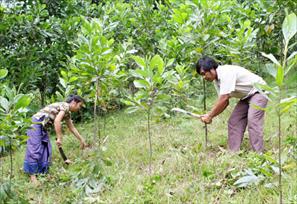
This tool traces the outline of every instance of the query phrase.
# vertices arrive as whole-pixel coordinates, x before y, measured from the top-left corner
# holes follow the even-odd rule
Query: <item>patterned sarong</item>
[[[27,146],[24,164],[24,171],[30,175],[35,174],[47,173],[50,165],[51,161],[52,150],[50,141],[48,135],[47,131],[45,129],[42,124],[43,118],[37,119],[33,117],[32,120],[33,124],[29,130],[28,128],[27,135],[30,137],[27,141]]]

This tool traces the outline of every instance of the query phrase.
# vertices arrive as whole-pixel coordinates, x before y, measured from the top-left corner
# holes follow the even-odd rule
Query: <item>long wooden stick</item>
[[[200,118],[203,116],[190,112],[183,109],[177,108],[173,108],[172,111],[178,112],[186,114],[195,118]]]

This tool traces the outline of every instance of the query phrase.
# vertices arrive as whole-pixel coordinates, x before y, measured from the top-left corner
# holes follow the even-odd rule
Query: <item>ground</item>
[[[73,163],[69,166],[64,165],[55,145],[52,140],[54,152],[50,174],[39,178],[41,185],[36,187],[28,183],[29,177],[22,172],[22,165],[25,148],[23,147],[13,155],[14,167],[12,182],[17,196],[32,203],[187,203],[229,203],[253,204],[262,203],[278,203],[278,186],[277,151],[276,117],[272,111],[267,113],[265,125],[265,154],[260,155],[251,151],[248,142],[248,137],[246,133],[241,152],[235,154],[227,151],[227,119],[233,109],[229,107],[224,113],[214,120],[212,124],[208,126],[209,134],[209,145],[205,147],[205,137],[203,125],[200,121],[181,115],[177,115],[164,121],[152,121],[152,135],[153,149],[151,175],[149,161],[149,144],[147,134],[147,123],[145,113],[136,113],[128,115],[124,110],[109,114],[105,120],[106,124],[104,129],[101,128],[101,138],[93,136],[93,123],[90,121],[76,125],[81,133],[93,147],[83,151],[79,149],[79,144],[72,135],[65,135],[64,144],[64,150]],[[288,137],[293,137],[296,132],[294,117],[287,115],[283,121],[283,148],[284,167],[283,184],[283,197],[284,203],[297,203],[297,169],[296,160],[290,156],[293,150],[291,145],[286,142]],[[9,168],[9,157],[2,158],[2,178],[8,178]],[[251,182],[245,187],[239,187],[235,184],[241,177],[243,181]],[[95,144],[103,140],[99,150]],[[251,170],[254,176],[242,178],[248,175]],[[103,120],[99,119],[102,127]]]

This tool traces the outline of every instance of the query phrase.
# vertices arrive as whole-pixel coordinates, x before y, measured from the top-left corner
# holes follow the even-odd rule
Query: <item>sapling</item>
[[[29,94],[23,94],[19,93],[21,89],[11,88],[4,84],[0,84],[4,91],[2,93],[1,91],[0,100],[0,135],[5,137],[3,138],[8,138],[9,144],[10,166],[10,185],[13,174],[13,160],[12,151],[14,146],[13,144],[16,139],[22,140],[26,140],[28,138],[22,134],[28,126],[30,120],[26,118],[27,108],[26,108],[31,102],[32,96]],[[4,78],[8,72],[6,69],[0,69],[0,79]],[[0,145],[6,145],[4,144],[0,143]]]
[[[138,90],[134,96],[130,96],[123,102],[132,107],[127,108],[129,113],[141,110],[145,111],[147,118],[147,127],[149,143],[149,153],[150,157],[149,166],[149,172],[151,175],[152,151],[152,145],[151,120],[154,109],[157,108],[157,103],[159,107],[164,103],[170,98],[165,92],[167,82],[173,74],[173,71],[165,71],[165,69],[169,64],[165,65],[163,59],[158,55],[156,55],[151,58],[150,57],[144,58],[137,56],[133,56],[133,58],[139,67],[135,70],[131,71],[131,75],[135,78],[134,83],[135,86]]]
[[[113,39],[108,39],[105,34],[107,29],[99,19],[93,19],[89,21],[83,18],[82,28],[79,34],[77,39],[76,44],[75,56],[71,58],[71,63],[70,63],[68,72],[72,74],[73,79],[72,83],[73,83],[82,90],[88,90],[89,98],[93,98],[94,108],[93,106],[94,128],[94,141],[98,141],[97,136],[99,134],[99,144],[100,142],[100,131],[97,126],[99,126],[97,116],[98,108],[98,104],[103,96],[103,88],[112,86],[109,79],[115,75],[117,71],[114,63],[115,61],[115,57],[113,53]]]
[[[286,75],[288,75],[297,62],[297,53],[295,50],[288,58],[287,56],[289,49],[289,42],[297,32],[297,16],[293,13],[286,17],[282,25],[282,30],[284,38],[284,44],[282,64],[271,54],[267,54],[263,53],[261,54],[271,60],[275,64],[270,68],[275,70],[275,72],[271,71],[270,72],[275,79],[275,85],[257,85],[259,90],[269,92],[269,98],[271,102],[271,106],[275,111],[277,116],[278,138],[278,149],[279,177],[279,203],[283,204],[282,191],[282,160],[281,156],[282,150],[282,118],[283,114],[287,112],[293,106],[297,104],[297,98],[296,93],[289,93],[285,86],[284,80]]]

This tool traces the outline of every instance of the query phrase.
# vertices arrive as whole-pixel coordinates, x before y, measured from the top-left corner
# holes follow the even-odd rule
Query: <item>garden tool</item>
[[[68,164],[68,163],[64,161],[67,161],[68,160],[62,148],[62,147],[57,148],[59,149],[60,154],[65,163]]]
[[[201,115],[200,115],[187,111],[183,109],[178,108],[174,108],[170,111],[173,111],[183,113],[196,118],[200,118],[203,116]]]

